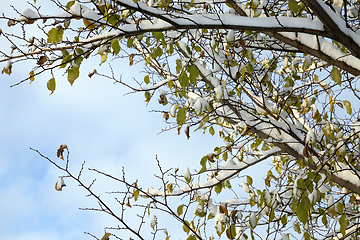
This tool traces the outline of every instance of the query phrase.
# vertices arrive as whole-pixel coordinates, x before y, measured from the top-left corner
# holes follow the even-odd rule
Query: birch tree
[[[66,80],[75,85],[80,74],[90,77],[107,78],[145,97],[145,102],[159,101],[159,112],[163,115],[167,130],[184,132],[191,142],[191,134],[218,135],[225,143],[204,154],[197,170],[187,170],[183,174],[174,169],[163,169],[158,161],[160,186],[148,186],[144,183],[128,181],[124,175],[114,176],[97,169],[90,170],[122,183],[125,190],[115,194],[122,211],[117,213],[91,189],[93,183],[84,183],[81,178],[82,168],[78,174],[69,171],[68,146],[62,144],[58,151],[58,157],[66,160],[51,159],[34,150],[65,173],[57,182],[56,189],[60,190],[71,179],[89,192],[100,204],[92,209],[108,213],[120,223],[117,227],[108,227],[103,238],[121,237],[122,231],[127,231],[135,238],[144,239],[177,238],[177,232],[168,232],[166,224],[161,224],[156,214],[161,211],[177,221],[179,232],[184,232],[188,239],[267,239],[359,239],[360,164],[360,129],[358,76],[360,71],[359,1],[283,0],[77,0],[73,1],[51,0],[58,8],[58,12],[51,13],[40,7],[35,0],[25,9],[14,9],[14,13],[4,13],[1,18],[0,40],[11,43],[11,49],[0,48],[3,77],[19,70],[16,66],[25,61],[28,68],[23,79],[12,86],[37,80],[39,75],[50,74],[49,80],[44,84],[52,95],[56,89],[56,82]],[[121,78],[121,69],[115,65],[120,58],[127,58],[129,65],[142,64],[144,71],[144,79],[126,80]],[[242,173],[259,165],[269,168],[266,176],[249,176]],[[127,221],[125,210],[131,207],[139,209],[139,222],[134,224]],[[81,64],[86,61],[93,63],[93,72],[82,72]],[[109,72],[97,72],[97,65],[109,63]],[[35,26],[41,31],[38,36],[27,29]],[[16,35],[11,32],[16,28],[22,29],[22,34]],[[55,79],[54,72],[62,72],[64,77]],[[182,203],[175,206],[171,203],[181,199]],[[150,231],[145,231],[145,225],[150,226]]]

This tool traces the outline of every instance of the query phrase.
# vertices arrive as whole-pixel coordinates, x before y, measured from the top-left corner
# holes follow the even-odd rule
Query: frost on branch
[[[165,121],[165,131],[177,129],[179,135],[183,130],[190,142],[195,134],[203,133],[223,139],[223,144],[205,152],[199,162],[199,169],[190,171],[189,166],[179,166],[186,171],[181,175],[179,168],[164,170],[158,160],[160,175],[155,175],[160,181],[159,186],[150,187],[128,182],[124,177],[110,176],[98,170],[93,170],[125,185],[125,190],[113,194],[123,194],[123,202],[116,198],[124,211],[137,207],[144,212],[138,214],[141,228],[146,215],[155,216],[147,221],[153,238],[158,234],[172,235],[158,212],[167,212],[179,225],[188,239],[206,239],[217,235],[228,239],[273,238],[281,235],[283,239],[302,238],[307,239],[358,238],[360,186],[360,152],[359,93],[358,78],[360,71],[359,1],[349,1],[291,0],[287,1],[255,0],[233,1],[168,1],[96,0],[59,3],[58,13],[47,13],[34,5],[15,17],[6,19],[9,28],[2,28],[0,37],[12,44],[10,49],[2,49],[3,73],[10,75],[23,62],[31,63],[23,81],[33,82],[36,75],[50,73],[46,86],[52,94],[56,88],[55,71],[60,71],[71,85],[82,78],[82,62],[95,60],[94,68],[109,62],[109,73],[94,69],[89,77],[104,77],[125,86],[132,92],[143,92],[146,104],[156,104]],[[110,211],[88,185],[81,184],[100,202],[100,209],[116,218],[124,229],[139,238],[150,238],[145,233],[127,225],[126,218]],[[127,59],[130,66],[141,63],[144,68],[143,76],[134,81],[121,79],[120,59]],[[41,32],[28,34],[29,29],[36,20]],[[23,29],[23,35],[14,37],[10,30],[16,27]],[[64,147],[60,147],[57,156],[63,159]],[[67,160],[65,169],[53,162],[57,167],[69,172]],[[175,146],[177,155],[183,153]],[[182,202],[172,203],[178,197]],[[80,181],[80,175],[72,179]]]

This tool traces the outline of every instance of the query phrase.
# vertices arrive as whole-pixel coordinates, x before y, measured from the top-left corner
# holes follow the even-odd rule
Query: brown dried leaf
[[[41,56],[38,61],[37,63],[38,65],[42,65],[47,61],[47,57],[45,56]]]
[[[62,187],[65,187],[66,186],[62,177],[60,177],[58,181],[57,181],[55,185],[55,189],[58,191],[62,191]]]
[[[91,78],[96,72],[97,74],[97,70],[95,69],[94,68],[93,72],[92,72],[88,74],[89,78]]]
[[[340,102],[336,102],[336,103],[339,107],[343,108],[343,104]]]
[[[139,18],[135,21],[136,29],[137,30],[139,30],[139,27],[140,21],[143,19]]]
[[[67,145],[65,144],[61,144],[58,150],[57,151],[57,157],[62,159],[63,161],[64,159],[63,155],[64,149],[68,149]]]
[[[15,21],[10,19],[7,24],[8,24],[8,28],[9,27],[16,25],[16,22]]]
[[[228,214],[227,203],[220,203],[219,209],[220,211],[220,213],[224,213],[226,217],[227,215],[228,217]]]
[[[236,219],[237,215],[236,217],[238,210],[234,210],[233,212],[232,210],[231,217],[232,221],[235,222],[236,222]]]
[[[207,154],[207,159],[212,163],[214,163],[215,162],[213,158],[214,158],[215,154],[214,153],[211,153]]]
[[[30,46],[33,45],[35,37],[33,36],[32,37],[31,36],[29,40]]]
[[[169,113],[168,112],[164,112],[163,116],[166,122],[169,118]]]
[[[268,175],[265,180],[265,182],[266,186],[270,187],[270,178]]]
[[[240,40],[239,38],[239,42],[243,48],[247,48],[246,47],[245,41],[241,38]]]
[[[178,131],[178,135],[180,135],[181,131],[181,127],[180,125],[177,129]]]
[[[306,142],[302,152],[303,154],[306,158],[310,158],[311,156],[309,154],[308,144]]]
[[[129,198],[127,200],[126,206],[131,207],[132,207],[130,203]]]
[[[205,56],[204,50],[203,52],[202,50],[199,57],[203,59]]]

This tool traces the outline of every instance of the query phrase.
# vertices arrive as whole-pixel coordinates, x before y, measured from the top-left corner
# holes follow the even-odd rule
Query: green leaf
[[[127,45],[130,49],[133,45],[134,38],[133,40],[133,38],[129,38],[127,42]]]
[[[235,225],[233,224],[226,230],[226,234],[228,238],[229,239],[235,239],[236,233]]]
[[[229,188],[227,189],[232,189],[232,188],[231,184],[229,180],[226,180],[225,183],[225,187]]]
[[[184,205],[182,204],[183,205],[179,205],[177,208],[177,215],[180,216],[183,214],[183,209]]]
[[[57,28],[53,28],[48,32],[48,36],[47,43],[52,43],[56,45],[57,45],[57,43],[61,42],[63,37],[63,31],[65,31],[61,28],[58,30]]]
[[[308,232],[304,232],[303,235],[303,239],[306,240],[310,240],[311,238],[310,239],[310,234]]]
[[[144,78],[144,82],[147,84],[151,83],[150,82],[149,75],[146,75]]]
[[[71,85],[73,85],[74,81],[79,77],[79,68],[77,67],[73,67],[68,70],[68,74],[67,78]]]
[[[254,69],[252,64],[251,63],[250,61],[246,66],[246,69],[249,74],[252,74]]]
[[[222,158],[226,161],[228,158],[228,154],[229,153],[225,152],[222,154]]]
[[[222,183],[221,182],[215,186],[214,189],[214,190],[217,194],[217,196],[220,192],[221,194],[222,188]]]
[[[194,235],[190,235],[186,240],[196,240],[196,237]]]
[[[164,36],[162,32],[152,32],[152,34],[155,38],[157,41],[158,42],[164,38]]]
[[[209,131],[210,134],[212,135],[216,134],[215,133],[213,126],[210,126]]]
[[[68,10],[74,5],[75,1],[73,0],[71,1],[69,1],[66,5],[66,10]]]
[[[246,180],[249,185],[252,185],[253,181],[251,177],[249,176],[247,176]]]
[[[181,108],[177,113],[176,120],[178,124],[179,125],[183,125],[185,123],[186,119],[186,108]]]
[[[288,5],[290,10],[294,13],[298,13],[300,11],[300,7],[297,3],[296,0],[289,0],[289,4]]]
[[[62,53],[63,57],[65,57],[69,55],[68,51],[65,49],[61,51],[63,52]]]
[[[195,47],[194,45],[194,50],[198,51],[196,52],[201,52],[201,47],[196,45]]]
[[[185,222],[187,225],[184,224],[183,227],[183,229],[188,235],[190,231],[190,228],[188,226],[190,225],[188,221],[186,219]]]
[[[339,69],[335,67],[333,67],[331,73],[331,78],[339,85],[341,85],[341,79],[342,77]]]
[[[119,43],[117,39],[112,39],[111,42],[111,46],[113,50],[115,55],[119,55],[118,54],[120,51],[120,47]]]
[[[340,230],[343,235],[345,235],[346,230],[346,226],[345,215],[343,215],[339,218]]]
[[[182,88],[186,88],[189,84],[189,77],[188,77],[186,72],[184,71],[183,70],[179,76],[179,79],[178,79]]]
[[[138,199],[139,193],[139,189],[136,189],[134,192],[134,200],[137,201]]]
[[[65,68],[66,66],[70,61],[72,59],[72,55],[66,55],[63,59],[61,63],[60,68]]]
[[[190,81],[192,84],[196,84],[196,80],[199,75],[199,71],[196,66],[192,65],[188,65],[188,67],[187,68],[190,75]]]
[[[151,94],[147,91],[146,90],[144,94],[145,98],[145,102],[149,102],[151,98]]]
[[[202,158],[200,162],[200,164],[202,167],[199,173],[206,171],[207,156],[206,156],[202,157]]]
[[[107,23],[108,21],[111,25],[116,26],[116,25],[120,19],[120,16],[116,14],[111,14],[113,15],[108,16],[110,15],[107,15]]]
[[[326,215],[323,215],[322,220],[322,222],[327,229],[328,227],[328,221]]]
[[[50,95],[53,93],[56,87],[56,85],[55,78],[51,78],[47,83],[47,87],[49,91],[50,90],[51,91]]]
[[[343,102],[344,106],[345,105],[347,113],[351,115],[352,113],[351,103],[349,101],[345,100]]]
[[[172,194],[173,190],[173,185],[174,184],[171,183],[167,184],[167,189],[170,194]]]
[[[306,196],[302,198],[296,209],[296,215],[297,215],[299,220],[305,225],[308,220],[308,212],[310,205],[310,201],[308,197]]]
[[[163,53],[162,49],[159,47],[157,47],[154,53],[154,55],[155,53],[154,58],[161,57],[161,56]]]
[[[287,214],[284,214],[281,218],[281,222],[283,226],[284,227],[285,227],[287,223]]]
[[[340,215],[344,214],[343,213],[344,208],[344,204],[340,202],[337,204],[337,210]]]
[[[80,55],[84,53],[84,50],[80,48],[76,48],[75,52],[76,50],[76,54]]]
[[[79,67],[80,66],[82,61],[83,61],[83,57],[79,56],[78,56],[74,59],[74,63]]]

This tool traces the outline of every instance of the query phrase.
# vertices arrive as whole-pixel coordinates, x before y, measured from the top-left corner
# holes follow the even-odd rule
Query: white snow
[[[226,40],[229,42],[234,42],[235,41],[235,37],[234,32],[233,30],[229,30],[227,36],[226,35]]]
[[[189,179],[190,180],[191,179],[191,175],[188,167],[185,169],[184,176],[185,179]]]
[[[66,186],[62,177],[59,177],[59,178],[55,186],[55,189],[58,191],[62,191],[62,188]]]
[[[17,20],[21,21],[29,19],[35,19],[40,17],[39,14],[32,10],[28,8],[27,8],[21,13],[20,17],[17,18]]]
[[[250,225],[253,229],[255,227],[257,222],[256,218],[256,214],[254,211],[252,214],[251,212],[249,223],[250,221]]]
[[[247,183],[243,181],[242,180],[241,184],[245,192],[250,193],[251,191]]]
[[[70,10],[71,13],[77,16],[80,16],[81,14],[81,6],[79,2],[75,1],[76,2],[72,5],[74,6],[71,6],[69,10]]]

